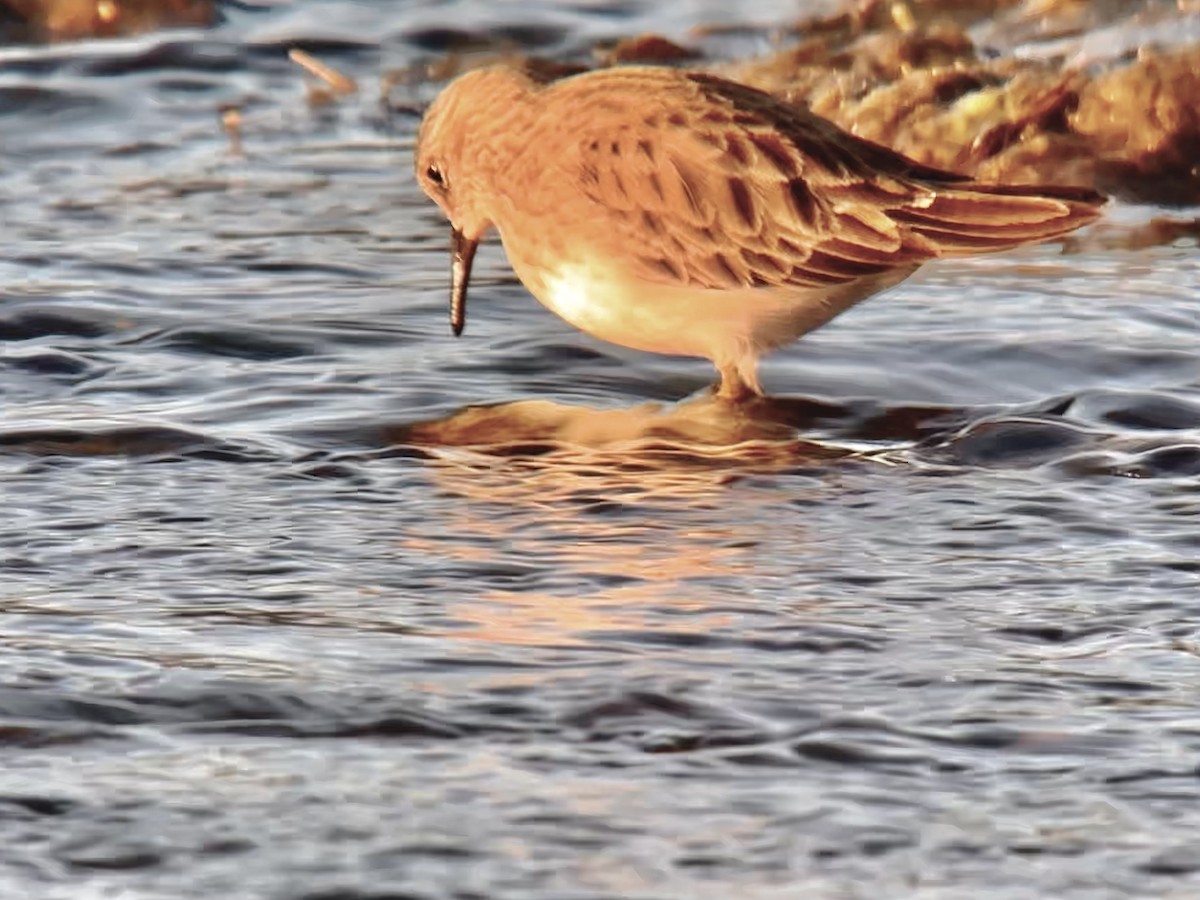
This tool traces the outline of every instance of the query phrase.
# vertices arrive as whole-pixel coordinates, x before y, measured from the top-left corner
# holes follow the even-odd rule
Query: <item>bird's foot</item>
[[[751,374],[749,378],[735,367],[721,368],[718,380],[713,386],[713,393],[718,399],[732,404],[743,405],[763,397],[763,391],[756,378]]]

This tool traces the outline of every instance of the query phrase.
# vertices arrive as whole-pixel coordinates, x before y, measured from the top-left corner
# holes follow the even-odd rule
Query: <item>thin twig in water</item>
[[[289,53],[289,59],[303,68],[324,83],[334,95],[348,95],[356,92],[358,88],[354,79],[342,74],[332,67],[300,49],[291,49]]]

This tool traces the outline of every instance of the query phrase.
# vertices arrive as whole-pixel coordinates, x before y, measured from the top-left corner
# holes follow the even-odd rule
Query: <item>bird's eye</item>
[[[426,170],[426,177],[430,182],[439,187],[446,187],[446,182],[443,173],[436,164],[430,164]]]

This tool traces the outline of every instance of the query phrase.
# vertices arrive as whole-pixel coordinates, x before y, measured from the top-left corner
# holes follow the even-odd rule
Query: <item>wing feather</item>
[[[571,96],[571,78],[549,89],[576,108],[577,153],[567,162],[606,228],[619,233],[626,245],[638,247],[635,263],[642,277],[676,285],[718,289],[842,284],[896,269],[911,268],[937,256],[998,250],[1063,234],[1096,217],[1103,198],[1085,189],[978,185],[959,175],[924,166],[882,147],[849,135],[823,119],[750,88],[707,75],[640,68],[628,79],[626,97],[618,69],[607,74],[603,107],[625,114],[585,116],[589,95]]]

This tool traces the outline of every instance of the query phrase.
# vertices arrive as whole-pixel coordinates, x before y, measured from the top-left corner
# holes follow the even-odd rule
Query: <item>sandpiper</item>
[[[464,329],[468,281],[477,244],[494,226],[516,275],[537,299],[569,323],[601,339],[638,350],[709,358],[719,371],[718,395],[735,401],[762,394],[756,371],[760,356],[789,344],[875,293],[899,283],[930,259],[997,251],[1062,235],[1096,219],[1105,199],[1087,188],[985,184],[921,164],[849,133],[820,117],[757,90],[712,75],[655,67],[616,67],[548,82],[516,67],[498,66],[465,73],[450,84],[431,105],[420,128],[415,163],[419,184],[450,219],[452,239],[451,327],[456,335]]]

